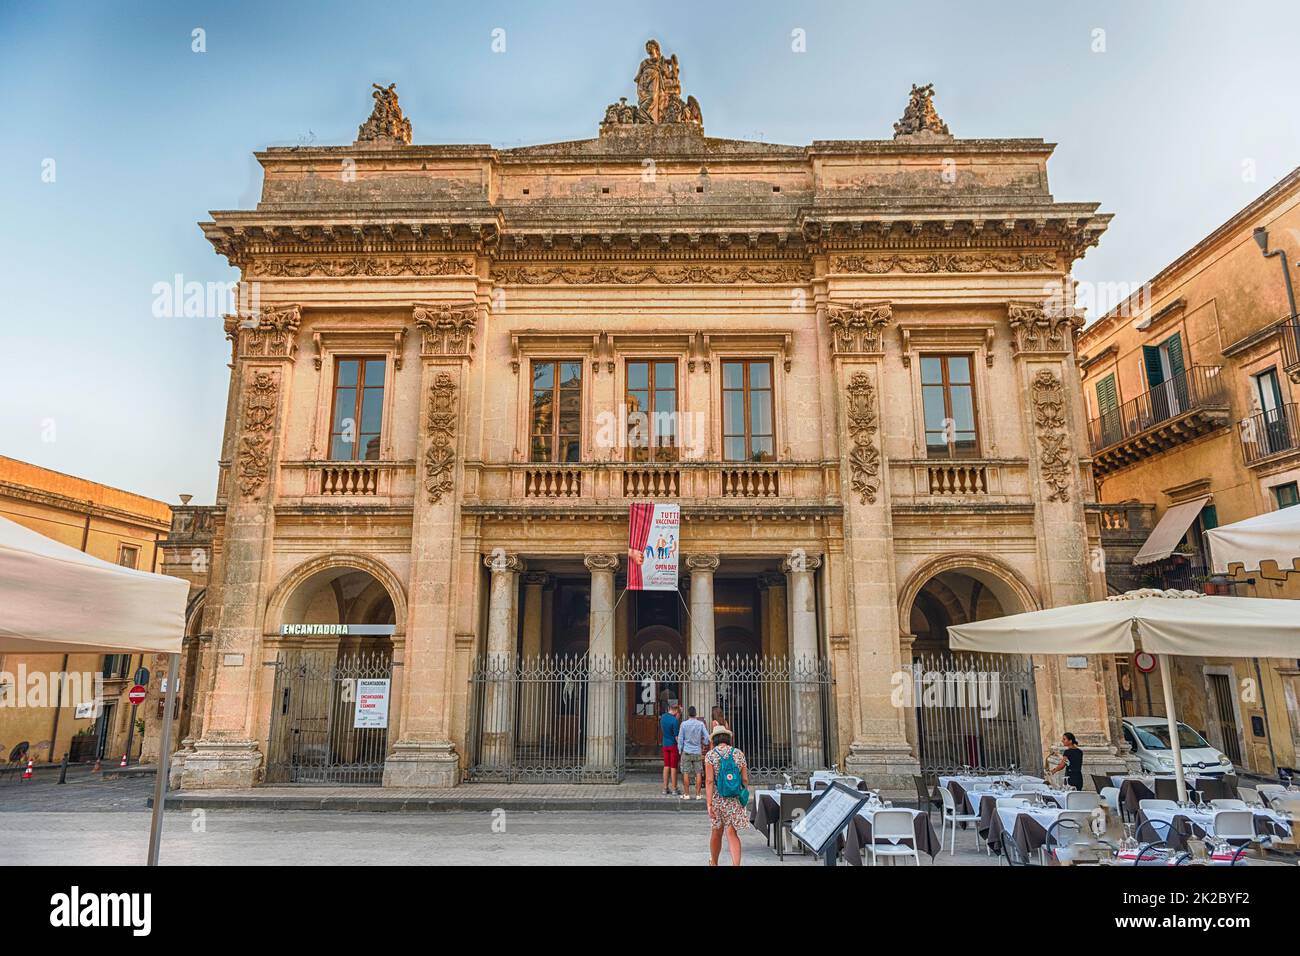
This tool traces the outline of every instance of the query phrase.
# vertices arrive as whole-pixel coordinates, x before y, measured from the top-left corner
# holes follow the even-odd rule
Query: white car
[[[1172,774],[1175,769],[1167,721],[1165,717],[1136,716],[1124,718],[1122,722],[1124,736],[1140,762],[1143,773]],[[1234,768],[1230,759],[1212,746],[1198,733],[1186,724],[1177,723],[1184,773],[1205,776],[1213,776],[1234,773]]]

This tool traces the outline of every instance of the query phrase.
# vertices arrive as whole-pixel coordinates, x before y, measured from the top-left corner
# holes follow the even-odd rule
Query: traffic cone
[[[119,768],[125,768],[127,765],[127,755],[124,753],[119,764]]]
[[[24,771],[22,778],[24,780],[31,780],[33,777],[34,761],[29,758],[29,760]]]

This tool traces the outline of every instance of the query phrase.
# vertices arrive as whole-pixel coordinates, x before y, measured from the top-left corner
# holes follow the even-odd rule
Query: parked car
[[[1140,762],[1144,773],[1164,774],[1174,773],[1175,767],[1166,717],[1144,716],[1125,717],[1122,722],[1124,736]],[[1177,726],[1184,772],[1204,776],[1219,776],[1235,772],[1231,760],[1205,740],[1203,736],[1186,724],[1179,722]]]

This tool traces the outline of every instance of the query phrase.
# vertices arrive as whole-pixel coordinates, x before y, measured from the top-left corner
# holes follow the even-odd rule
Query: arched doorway
[[[288,576],[271,599],[267,623],[276,626],[278,646],[268,742],[266,782],[329,785],[347,784],[380,785],[390,732],[395,716],[394,656],[401,588],[386,567],[369,560],[333,558],[310,563]]]
[[[949,647],[947,627],[1032,610],[1038,605],[1027,585],[1015,573],[988,560],[971,556],[941,559],[918,571],[904,591],[903,622],[911,641],[911,682],[909,732],[923,771],[948,772],[965,768],[994,772],[1038,767],[1042,760],[1032,660],[1024,655],[955,654]]]

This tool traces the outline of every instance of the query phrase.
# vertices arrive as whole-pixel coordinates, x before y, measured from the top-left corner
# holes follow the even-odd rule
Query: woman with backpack
[[[747,814],[749,776],[745,755],[733,746],[731,731],[721,724],[713,729],[711,735],[712,746],[705,759],[707,804],[711,827],[710,850],[710,866],[718,865],[724,831],[727,838],[733,867],[741,864],[741,844],[738,832],[750,826]]]

